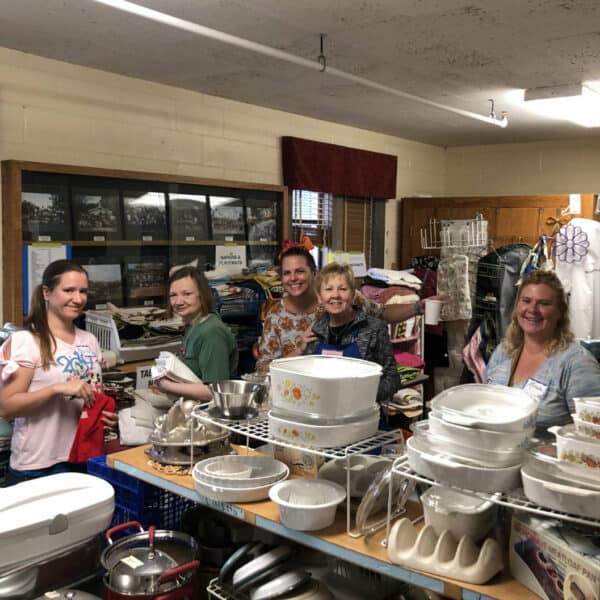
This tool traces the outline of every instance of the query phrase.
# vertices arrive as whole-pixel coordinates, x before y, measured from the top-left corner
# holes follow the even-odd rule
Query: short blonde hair
[[[317,289],[320,290],[327,280],[335,276],[343,276],[345,279],[352,294],[354,294],[356,290],[356,285],[353,272],[350,266],[346,264],[342,264],[335,262],[333,262],[326,265],[319,273],[317,279]]]
[[[514,358],[520,351],[524,342],[524,333],[517,320],[516,307],[525,288],[530,285],[546,285],[554,291],[559,313],[559,317],[553,337],[546,343],[546,351],[550,355],[565,349],[572,343],[575,337],[571,329],[567,296],[561,282],[553,271],[537,271],[526,274],[523,278],[517,294],[510,324],[507,329],[503,345],[508,355]]]

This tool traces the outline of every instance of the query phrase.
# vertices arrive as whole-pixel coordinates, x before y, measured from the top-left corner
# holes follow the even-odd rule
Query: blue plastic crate
[[[195,505],[193,501],[183,498],[173,493],[154,486],[112,468],[106,464],[106,454],[87,461],[88,473],[109,482],[115,490],[115,509],[111,526],[134,520],[139,522],[146,528],[152,524],[160,529],[180,529],[182,515],[186,510]]]

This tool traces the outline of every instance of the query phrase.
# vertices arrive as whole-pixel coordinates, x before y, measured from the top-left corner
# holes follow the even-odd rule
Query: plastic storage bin
[[[109,350],[115,353],[121,362],[131,362],[152,359],[156,358],[160,351],[170,351],[175,352],[181,344],[181,338],[177,337],[170,341],[163,342],[155,345],[133,345],[130,347],[123,347],[118,332],[116,324],[110,312],[96,311],[87,310],[86,313],[86,330],[94,334],[103,350]]]
[[[173,493],[151,485],[110,467],[106,463],[106,454],[87,461],[88,473],[109,482],[115,490],[115,510],[110,527],[133,520],[140,522],[145,528],[154,524],[158,529],[179,529],[183,513],[194,505],[193,501],[183,498]]]

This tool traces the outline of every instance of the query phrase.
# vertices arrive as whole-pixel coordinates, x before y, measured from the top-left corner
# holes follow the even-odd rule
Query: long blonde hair
[[[503,345],[508,355],[514,358],[522,349],[524,342],[524,333],[517,320],[516,307],[525,288],[530,285],[539,285],[544,284],[553,290],[556,296],[556,300],[559,313],[559,317],[554,334],[546,344],[546,354],[551,355],[565,349],[572,343],[575,337],[571,329],[567,297],[561,282],[554,272],[548,271],[532,271],[524,276],[518,291],[513,310],[511,321],[507,329]]]

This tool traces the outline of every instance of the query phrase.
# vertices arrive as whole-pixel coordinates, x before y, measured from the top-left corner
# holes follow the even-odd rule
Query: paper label
[[[105,241],[105,236],[101,235],[94,235],[93,237],[93,241],[98,241],[96,242]]]
[[[136,569],[144,565],[144,562],[140,560],[136,557],[132,555],[128,556],[120,559],[120,562],[122,562],[128,566],[133,569]]]
[[[142,237],[142,241],[153,241],[153,236],[149,235],[143,235]]]

